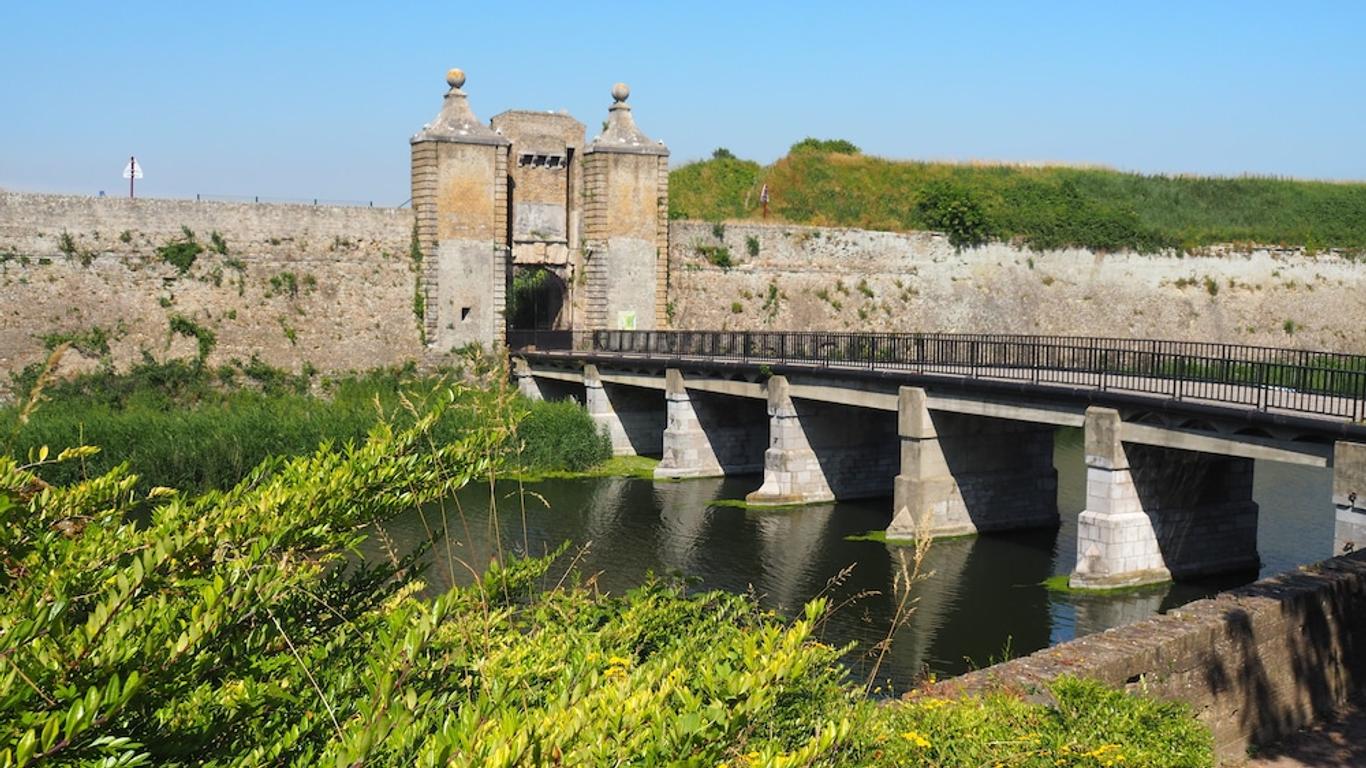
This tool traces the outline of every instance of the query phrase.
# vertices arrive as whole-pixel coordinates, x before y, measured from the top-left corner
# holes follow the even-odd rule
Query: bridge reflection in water
[[[1058,527],[1057,478],[1050,459],[1058,427],[1081,428],[1085,436],[1086,496],[1079,513],[1070,584],[1081,589],[1128,587],[1255,571],[1260,563],[1254,461],[1332,468],[1334,488],[1320,500],[1324,514],[1334,521],[1333,552],[1366,544],[1366,356],[1186,342],[997,335],[598,331],[519,339],[514,362],[518,386],[529,398],[579,397],[619,452],[662,455],[657,478],[728,476],[763,468],[762,480],[744,495],[752,504],[781,506],[892,495],[889,538],[942,537]]]
[[[566,541],[589,548],[576,563],[580,579],[593,579],[600,589],[619,594],[642,583],[649,573],[693,578],[691,589],[754,593],[762,605],[790,615],[823,590],[835,604],[861,593],[871,593],[837,610],[824,630],[824,640],[836,645],[857,644],[847,660],[854,676],[867,675],[867,651],[885,634],[894,610],[893,584],[899,548],[874,541],[851,541],[847,537],[885,528],[891,516],[887,497],[766,511],[714,505],[714,500],[739,498],[758,481],[757,475],[657,482],[621,478],[548,481],[525,487],[549,501],[549,509],[527,494],[525,530],[515,482],[497,486],[498,516],[490,515],[487,488],[470,488],[459,495],[469,536],[452,503],[447,506],[455,556],[477,568],[499,554],[524,550],[542,554]],[[1076,539],[1076,517],[1087,497],[1081,432],[1067,429],[1058,435],[1054,460],[1058,474],[1061,527],[936,541],[925,565],[931,576],[916,586],[917,611],[896,637],[880,677],[902,691],[926,671],[945,676],[1143,617],[1257,576],[1254,572],[1228,579],[1158,586],[1133,594],[1089,596],[1052,595],[1040,583],[1050,575],[1069,572]],[[1325,557],[1332,526],[1307,499],[1327,493],[1331,473],[1323,469],[1268,464],[1260,467],[1255,496],[1269,522],[1260,531],[1263,572],[1282,570]],[[414,513],[386,524],[387,533],[400,549],[409,550],[428,536],[422,520]],[[427,576],[432,591],[468,581],[468,572],[457,563],[449,567],[439,546]],[[848,579],[827,590],[829,579],[852,565]],[[441,509],[427,509],[428,524],[439,525]],[[369,555],[384,558],[383,546],[375,540]]]

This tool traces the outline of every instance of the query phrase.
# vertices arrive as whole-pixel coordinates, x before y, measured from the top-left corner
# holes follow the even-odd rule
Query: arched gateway
[[[448,91],[438,117],[411,138],[412,203],[423,264],[424,323],[428,346],[444,351],[476,343],[492,348],[520,330],[621,329],[652,330],[663,326],[667,269],[668,149],[637,129],[626,101],[630,92],[623,83],[612,87],[613,103],[603,133],[584,146],[584,125],[565,113],[513,110],[498,114],[487,126],[474,116],[463,88],[465,73],[455,68],[447,74]]]

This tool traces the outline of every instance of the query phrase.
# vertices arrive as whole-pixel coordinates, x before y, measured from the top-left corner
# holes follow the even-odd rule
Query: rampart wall
[[[1181,339],[1366,353],[1366,266],[1331,253],[1308,254],[1298,249],[1211,249],[1206,255],[1154,255],[1068,250],[1037,252],[1000,243],[958,252],[942,235],[741,223],[672,222],[667,313],[675,329],[734,329],[981,332]]]
[[[396,364],[422,357],[424,346],[413,304],[418,268],[409,257],[414,218],[410,210],[294,205],[275,205],[0,193],[0,388],[9,383],[9,374],[44,359],[51,342],[60,336],[82,339],[64,364],[68,370],[97,365],[101,356],[121,368],[148,355],[160,359],[198,356],[199,340],[185,331],[199,328],[214,334],[206,362],[213,366],[256,357],[273,366],[295,370],[346,371]],[[188,230],[203,249],[184,272],[157,253],[159,248],[186,239]],[[89,342],[96,329],[107,338],[107,354]],[[214,232],[222,239],[222,254],[214,249]]]

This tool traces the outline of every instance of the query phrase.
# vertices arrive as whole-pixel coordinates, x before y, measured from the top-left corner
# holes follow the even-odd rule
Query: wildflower
[[[929,740],[917,731],[912,730],[902,733],[902,737],[918,748],[928,748],[931,744]]]

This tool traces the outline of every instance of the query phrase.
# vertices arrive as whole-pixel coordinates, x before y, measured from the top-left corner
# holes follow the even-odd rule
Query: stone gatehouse
[[[487,125],[476,119],[464,90],[465,74],[456,68],[447,74],[448,89],[439,115],[412,138],[412,203],[423,261],[424,324],[428,346],[442,351],[475,343],[490,347],[504,340],[509,330],[654,329],[663,326],[668,258],[668,149],[635,126],[624,83],[612,87],[613,102],[603,132],[585,144],[585,126],[567,113],[512,110],[496,115]]]

